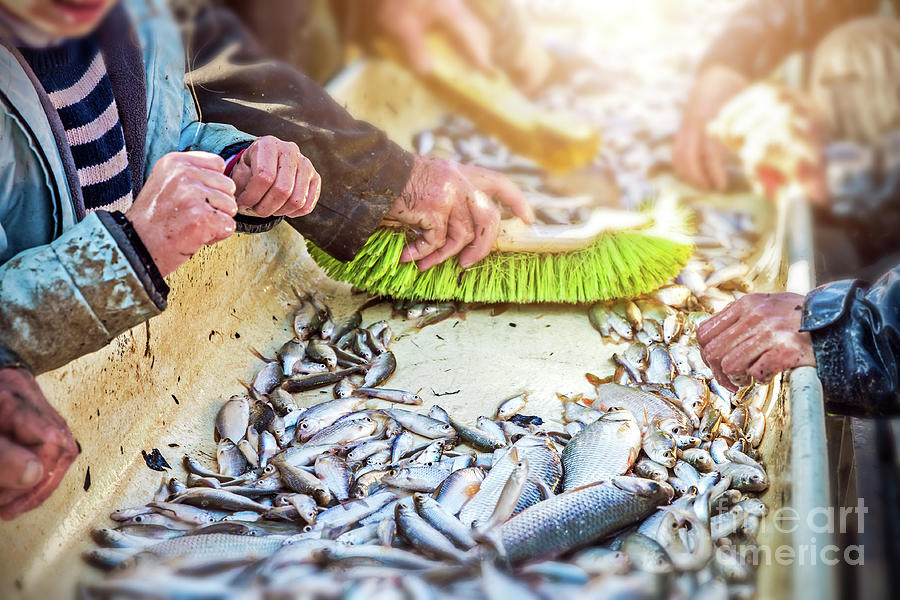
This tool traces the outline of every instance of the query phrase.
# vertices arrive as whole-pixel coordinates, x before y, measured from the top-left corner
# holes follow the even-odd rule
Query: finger
[[[529,225],[534,222],[534,213],[522,190],[506,177],[498,173],[479,167],[469,167],[463,171],[473,185],[484,193],[494,196],[495,199],[511,209],[513,213]]]
[[[422,75],[429,75],[432,69],[432,63],[425,39],[425,33],[415,17],[407,14],[400,14],[397,18],[392,29],[396,40],[399,44],[402,52],[415,73]]]
[[[207,230],[207,240],[204,245],[212,245],[228,238],[236,231],[236,223],[234,219],[227,214],[217,210],[213,210],[206,220]]]
[[[308,160],[304,160],[298,169],[297,177],[294,188],[294,196],[297,200],[298,204],[288,216],[293,217],[301,217],[310,213],[316,207],[321,191],[321,177]]]
[[[283,145],[281,150],[278,154],[276,176],[274,181],[259,203],[251,208],[253,212],[262,217],[268,217],[280,211],[292,198],[300,160],[299,150],[295,151],[285,149]],[[306,185],[301,189],[306,190]]]
[[[500,219],[499,209],[493,201],[486,197],[484,193],[476,191],[474,200],[468,204],[472,220],[475,240],[459,254],[459,263],[464,268],[468,268],[483,259],[490,253],[499,231]]]
[[[240,159],[249,167],[250,175],[249,180],[238,196],[237,201],[239,208],[251,208],[259,203],[276,180],[278,165],[278,147],[274,138],[264,137],[257,140],[244,154]]]
[[[2,422],[0,422],[0,434],[4,435],[23,446],[39,446],[46,443],[53,444],[62,444],[65,437],[69,435],[64,421],[58,415],[49,403],[41,402],[34,398],[26,398],[20,394],[13,394],[13,402],[6,406],[2,412]]]
[[[710,187],[705,175],[705,170],[702,164],[703,156],[702,146],[704,137],[703,133],[694,127],[686,135],[684,151],[682,155],[686,181],[701,189],[708,189]]]
[[[734,347],[754,337],[759,337],[761,326],[759,323],[753,323],[751,319],[741,318],[733,325],[718,335],[703,347],[703,353],[712,360],[721,364],[722,359],[734,349]]]
[[[451,214],[448,228],[447,241],[442,247],[417,263],[417,266],[422,272],[458,254],[475,239],[474,229],[470,214],[465,206],[456,206]]]
[[[716,366],[707,363],[710,368],[713,372],[715,380],[719,382],[725,388],[732,392],[738,391],[738,386],[733,383],[729,377]]]
[[[490,31],[480,19],[462,2],[445,0],[436,6],[441,24],[472,64],[472,65],[488,72],[492,67],[490,55],[491,51],[491,36]]]
[[[231,174],[231,178],[235,184],[235,193],[238,198],[244,192],[252,177],[252,174],[249,166],[241,160],[233,168]]]
[[[35,488],[7,503],[0,508],[0,519],[8,520],[14,518],[22,513],[35,508],[44,502],[55,490],[65,475],[74,459],[74,457],[65,456],[55,465],[51,475],[45,477]]]
[[[226,164],[224,159],[219,155],[207,152],[199,151],[186,151],[182,152],[175,152],[167,154],[162,158],[180,163],[187,163],[198,168],[216,171],[220,173],[224,172]]]
[[[713,316],[701,323],[697,330],[696,338],[701,347],[705,346],[735,324],[741,317],[743,313],[742,308],[740,303],[735,302],[729,305],[718,314]]]
[[[0,436],[0,488],[19,490],[29,489],[37,484],[43,476],[44,469],[38,457],[28,449],[12,441],[4,436]]]
[[[39,504],[55,489],[69,467],[79,454],[78,446],[67,430],[52,429],[48,431],[45,437],[44,443],[31,448],[42,464],[43,477],[30,489],[26,490],[4,489],[0,494],[0,518],[12,518],[6,515],[15,515]]]
[[[236,184],[231,178],[213,170],[201,168],[190,165],[172,173],[172,176],[178,178],[178,182],[182,184],[199,185],[233,196],[236,190]]]
[[[767,342],[769,338],[765,335],[752,335],[733,346],[722,358],[720,362],[721,370],[730,378],[736,381],[740,378],[747,378],[750,368],[759,357],[771,348],[771,344]]]
[[[760,356],[753,364],[748,371],[748,376],[760,383],[766,384],[770,382],[774,376],[789,367],[789,363],[786,363],[784,354],[780,348],[771,348]]]
[[[237,203],[233,195],[228,195],[217,190],[213,190],[204,187],[202,190],[204,201],[212,208],[226,214],[231,217],[234,217],[238,211]]]
[[[419,238],[405,248],[401,255],[401,262],[420,261],[444,245],[446,240],[447,226],[447,222],[442,222],[436,228],[426,229]]]
[[[726,153],[724,148],[718,140],[707,136],[704,140],[705,165],[709,180],[717,191],[723,192],[727,190],[728,180],[728,176],[726,166]]]

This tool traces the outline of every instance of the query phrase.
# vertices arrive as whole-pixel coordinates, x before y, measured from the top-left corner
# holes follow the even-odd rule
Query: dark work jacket
[[[875,15],[881,0],[749,0],[739,9],[715,39],[701,62],[701,68],[714,64],[729,66],[753,79],[764,77],[793,52],[814,49],[817,43],[838,26],[859,17]],[[893,0],[896,8],[900,1]]]
[[[208,9],[194,19],[187,79],[196,93],[204,120],[229,123],[252,135],[270,135],[295,142],[321,175],[322,189],[318,204],[310,215],[287,221],[306,238],[338,260],[349,261],[357,254],[404,188],[411,172],[414,157],[386,138],[386,134],[370,124],[356,120],[316,83],[285,63],[271,59],[231,12],[223,9]]]
[[[802,321],[803,330],[811,332],[817,364],[817,369],[826,397],[826,409],[833,413],[857,416],[887,416],[900,415],[900,265],[879,279],[874,285],[869,286],[857,280],[838,281],[818,288],[807,294]]]

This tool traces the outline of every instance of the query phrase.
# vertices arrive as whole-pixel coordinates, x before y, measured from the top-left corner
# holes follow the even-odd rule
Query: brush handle
[[[640,229],[652,225],[652,218],[645,213],[611,209],[597,209],[591,212],[590,218],[584,223],[568,225],[548,225],[542,224],[528,225],[516,218],[503,220],[500,225],[500,232],[494,244],[494,250],[504,252],[551,253],[559,253],[576,251],[590,246],[603,234],[616,231]]]
[[[494,243],[494,251],[505,252],[539,253],[543,254],[572,252],[591,246],[603,234],[625,230],[635,230],[652,226],[653,218],[646,213],[612,209],[595,209],[588,220],[583,223],[559,225],[539,224],[529,225],[517,218],[509,218],[501,221],[498,236]],[[417,233],[397,222],[385,220],[381,226]]]

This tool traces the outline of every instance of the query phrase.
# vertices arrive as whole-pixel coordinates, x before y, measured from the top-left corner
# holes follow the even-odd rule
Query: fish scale
[[[562,458],[565,473],[563,490],[567,491],[593,483],[606,480],[625,473],[631,468],[638,454],[641,444],[641,433],[634,416],[628,410],[614,410],[606,413],[598,420],[587,426],[572,439],[563,451]]]
[[[645,495],[638,495],[621,489],[612,483],[603,482],[561,494],[530,507],[514,516],[501,526],[498,537],[508,559],[512,562],[554,556],[606,536],[647,516],[658,506],[667,502],[671,497],[671,488],[645,479],[651,492]]]
[[[513,512],[515,514],[540,501],[544,498],[539,486],[533,482],[533,478],[539,478],[551,489],[555,489],[562,477],[562,463],[559,455],[548,438],[533,435],[523,437],[512,446],[517,449],[520,459],[525,458],[529,464],[530,479],[525,485],[519,500]],[[461,522],[471,526],[473,522],[484,523],[488,521],[498,501],[504,486],[516,465],[507,451],[492,467],[485,477],[478,492],[463,507],[459,515]]]
[[[649,424],[658,420],[670,418],[674,419],[684,428],[692,429],[689,417],[682,411],[658,395],[615,383],[605,383],[596,386],[597,398],[594,402],[606,409],[614,407],[620,407],[631,411],[642,429],[646,428]]]
[[[223,561],[234,559],[252,558],[259,559],[269,556],[282,546],[286,536],[272,535],[261,537],[216,533],[211,534],[180,537],[154,544],[143,549],[140,554],[149,554],[163,560],[167,560],[187,555],[196,558],[208,557]]]

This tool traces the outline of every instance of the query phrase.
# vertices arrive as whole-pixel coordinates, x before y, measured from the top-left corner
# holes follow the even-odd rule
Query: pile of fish
[[[364,327],[359,311],[340,319],[314,297],[303,298],[293,320],[295,336],[261,367],[245,394],[227,399],[215,419],[216,465],[185,455],[186,478],[164,480],[147,505],[119,510],[110,515],[116,525],[92,531],[99,547],[85,554],[90,563],[109,571],[101,580],[82,584],[83,598],[354,598],[373,595],[394,598],[499,598],[515,593],[525,598],[605,598],[620,592],[635,597],[688,597],[701,592],[724,598],[752,596],[752,570],[741,554],[753,541],[766,507],[753,495],[767,488],[766,472],[754,458],[765,425],[759,419],[768,388],[749,388],[733,396],[715,384],[696,356],[678,375],[658,376],[655,359],[620,358],[629,365],[627,385],[593,378],[597,398],[565,398],[559,423],[528,415],[526,393],[501,401],[494,415],[479,417],[474,427],[459,422],[436,404],[425,411],[417,394],[382,387],[395,371],[391,327],[383,321]],[[637,325],[630,304],[624,318],[634,338],[658,325],[663,339],[651,343],[670,350],[691,331],[691,317],[684,317],[673,334],[666,319],[683,313],[665,303],[641,303],[642,321]],[[301,393],[332,385],[332,399],[300,409]],[[626,338],[615,308],[608,335]]]

